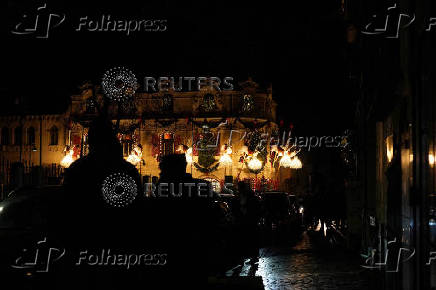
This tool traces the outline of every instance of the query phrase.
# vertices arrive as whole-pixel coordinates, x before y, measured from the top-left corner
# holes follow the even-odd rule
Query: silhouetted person
[[[253,190],[251,190],[250,185],[246,182],[239,182],[238,185],[240,201],[241,215],[241,221],[242,231],[244,235],[242,240],[243,246],[247,249],[247,253],[250,258],[250,262],[254,263],[257,260],[259,247],[259,242],[258,223],[260,218],[261,212],[261,208],[260,203]]]
[[[123,269],[112,267],[96,266],[92,267],[87,265],[76,266],[77,258],[82,251],[101,253],[102,248],[120,252],[136,252],[144,240],[141,219],[140,215],[143,195],[138,172],[134,166],[123,159],[121,146],[110,121],[103,118],[98,118],[91,123],[88,133],[89,154],[80,158],[71,164],[65,171],[64,185],[65,193],[63,204],[59,205],[60,227],[60,235],[67,250],[65,260],[71,263],[67,276],[71,281],[64,283],[73,290],[79,287],[83,289],[92,289],[105,283],[113,285],[117,289],[116,282],[123,283],[126,279],[118,275]]]
[[[168,251],[168,276],[173,278],[165,282],[174,282],[174,288],[183,285],[192,287],[191,282],[197,285],[206,283],[208,264],[208,252],[213,241],[210,240],[210,207],[211,201],[209,189],[210,184],[202,180],[193,178],[186,171],[187,162],[184,154],[171,154],[163,157],[159,164],[160,176],[154,196],[150,198],[153,205],[153,209],[158,227],[158,236],[164,246],[163,250]],[[197,192],[200,185],[201,193]]]

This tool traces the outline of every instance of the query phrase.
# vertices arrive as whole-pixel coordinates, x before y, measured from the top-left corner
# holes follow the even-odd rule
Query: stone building
[[[185,153],[188,161],[187,172],[192,174],[194,178],[207,178],[220,188],[225,181],[250,179],[253,188],[278,189],[290,175],[291,170],[287,168],[280,168],[274,160],[268,140],[279,140],[279,131],[276,122],[276,103],[273,98],[271,88],[261,89],[257,83],[249,79],[233,90],[222,91],[212,87],[203,88],[199,91],[178,91],[170,90],[155,93],[137,92],[132,99],[122,103],[108,102],[105,98],[100,87],[89,83],[82,85],[79,93],[71,96],[71,104],[61,113],[40,115],[17,114],[0,116],[1,137],[2,184],[7,184],[8,163],[21,162],[29,166],[48,167],[53,166],[58,167],[68,154],[71,158],[66,163],[87,154],[87,133],[90,122],[104,111],[109,115],[118,131],[119,140],[122,144],[124,157],[137,166],[138,170],[147,182],[159,176],[158,162],[163,155],[174,153]],[[266,144],[261,149],[258,144]]]

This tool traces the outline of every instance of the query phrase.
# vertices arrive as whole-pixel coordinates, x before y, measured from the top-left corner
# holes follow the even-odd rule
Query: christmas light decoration
[[[226,153],[224,153],[220,158],[219,163],[224,166],[230,166],[232,164],[232,160],[230,156]]]
[[[298,157],[296,156],[291,159],[291,165],[290,167],[294,169],[301,169],[302,167],[302,163]]]
[[[282,158],[280,159],[279,166],[284,168],[301,169],[302,167],[302,163],[298,157],[296,156],[298,152],[292,151],[293,152],[285,151],[283,154]]]
[[[254,99],[252,95],[247,94],[243,96],[243,97],[242,112],[249,112],[253,111],[254,107]]]
[[[260,171],[258,170],[262,169],[262,163],[257,157],[257,152],[249,161],[247,164],[247,166],[250,170],[255,171]]]
[[[127,161],[136,166],[140,161],[141,163],[142,157],[142,148],[139,146],[141,145],[135,145],[132,150],[130,154],[127,158],[126,161]]]
[[[115,207],[124,207],[132,203],[137,195],[138,191],[137,185],[132,177],[124,173],[113,173],[104,179],[101,191],[102,191],[103,199],[109,204]]]
[[[292,165],[292,161],[290,156],[287,152],[281,157],[283,158],[281,158],[279,163],[280,167],[286,168],[290,168]]]
[[[74,150],[72,149],[70,149],[66,155],[63,158],[60,163],[61,166],[65,168],[68,168],[74,160],[73,158]]]
[[[129,97],[133,96],[138,86],[137,80],[134,74],[129,70],[122,67],[116,67],[107,71],[106,71],[103,77],[102,84],[103,90],[107,98],[111,100],[119,102]]]
[[[192,147],[191,147],[187,149],[185,153],[186,162],[188,163],[192,163],[193,161]]]

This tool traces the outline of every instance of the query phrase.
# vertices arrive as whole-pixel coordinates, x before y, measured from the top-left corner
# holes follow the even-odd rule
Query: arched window
[[[58,145],[58,135],[59,131],[57,127],[56,126],[52,126],[50,130],[50,145]]]
[[[1,133],[1,144],[4,145],[9,145],[10,143],[10,139],[9,128],[7,127],[3,127]]]
[[[27,143],[28,145],[32,145],[35,144],[35,129],[33,127],[29,127],[27,130]]]
[[[22,143],[22,127],[20,126],[18,127],[16,127],[14,131],[14,145],[21,145]]]

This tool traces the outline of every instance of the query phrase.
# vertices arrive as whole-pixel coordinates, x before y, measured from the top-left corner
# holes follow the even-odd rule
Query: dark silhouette
[[[143,207],[143,196],[139,175],[135,167],[123,159],[121,146],[110,121],[104,118],[98,118],[91,123],[88,134],[89,154],[73,162],[65,172],[64,183],[64,194],[58,207],[55,211],[56,221],[51,226],[51,230],[66,248],[66,256],[63,260],[64,265],[62,278],[66,281],[65,289],[94,289],[108,286],[107,289],[118,289],[136,281],[133,277],[140,277],[137,268],[129,271],[115,267],[99,267],[86,265],[76,266],[78,256],[81,251],[96,252],[106,249],[127,253],[134,253],[142,249],[145,237],[141,222],[141,214]],[[126,191],[132,193],[136,187],[136,194],[117,206],[107,201],[104,197],[102,188],[106,179],[118,180],[115,174],[123,175],[129,182],[115,185],[109,192],[118,196],[125,196]],[[128,184],[132,190],[126,189]]]
[[[162,157],[159,167],[161,171],[159,180],[153,196],[147,201],[148,207],[154,214],[156,223],[154,225],[158,240],[163,250],[168,252],[167,275],[173,278],[165,282],[177,288],[182,284],[201,287],[205,285],[207,276],[209,251],[211,251],[213,242],[210,235],[212,225],[211,210],[212,198],[210,194],[210,184],[201,179],[194,179],[191,175],[186,173],[186,160],[184,154],[173,154]],[[199,195],[198,190],[199,184],[202,190]],[[163,188],[159,195],[159,187]]]
[[[243,236],[242,239],[242,247],[246,249],[246,255],[250,258],[250,262],[252,263],[256,262],[258,257],[259,243],[259,239],[258,224],[261,214],[261,208],[259,199],[256,196],[253,190],[251,190],[250,185],[246,182],[239,182],[238,185],[240,202],[241,216],[241,224]]]
[[[73,162],[70,167],[66,170],[64,184],[69,200],[76,205],[71,213],[73,220],[73,227],[75,227],[79,235],[86,233],[86,242],[97,242],[99,247],[116,241],[116,238],[110,237],[113,233],[124,234],[129,230],[129,226],[134,225],[139,222],[133,217],[136,212],[135,207],[138,207],[142,197],[142,193],[139,174],[134,166],[123,159],[121,145],[117,139],[116,135],[111,122],[102,118],[94,120],[90,127],[88,134],[89,154]],[[136,196],[131,203],[123,203],[121,207],[116,207],[106,201],[103,197],[102,189],[104,181],[114,174],[119,173],[130,177],[135,181],[137,191]],[[115,188],[118,191],[122,192],[122,185]]]

